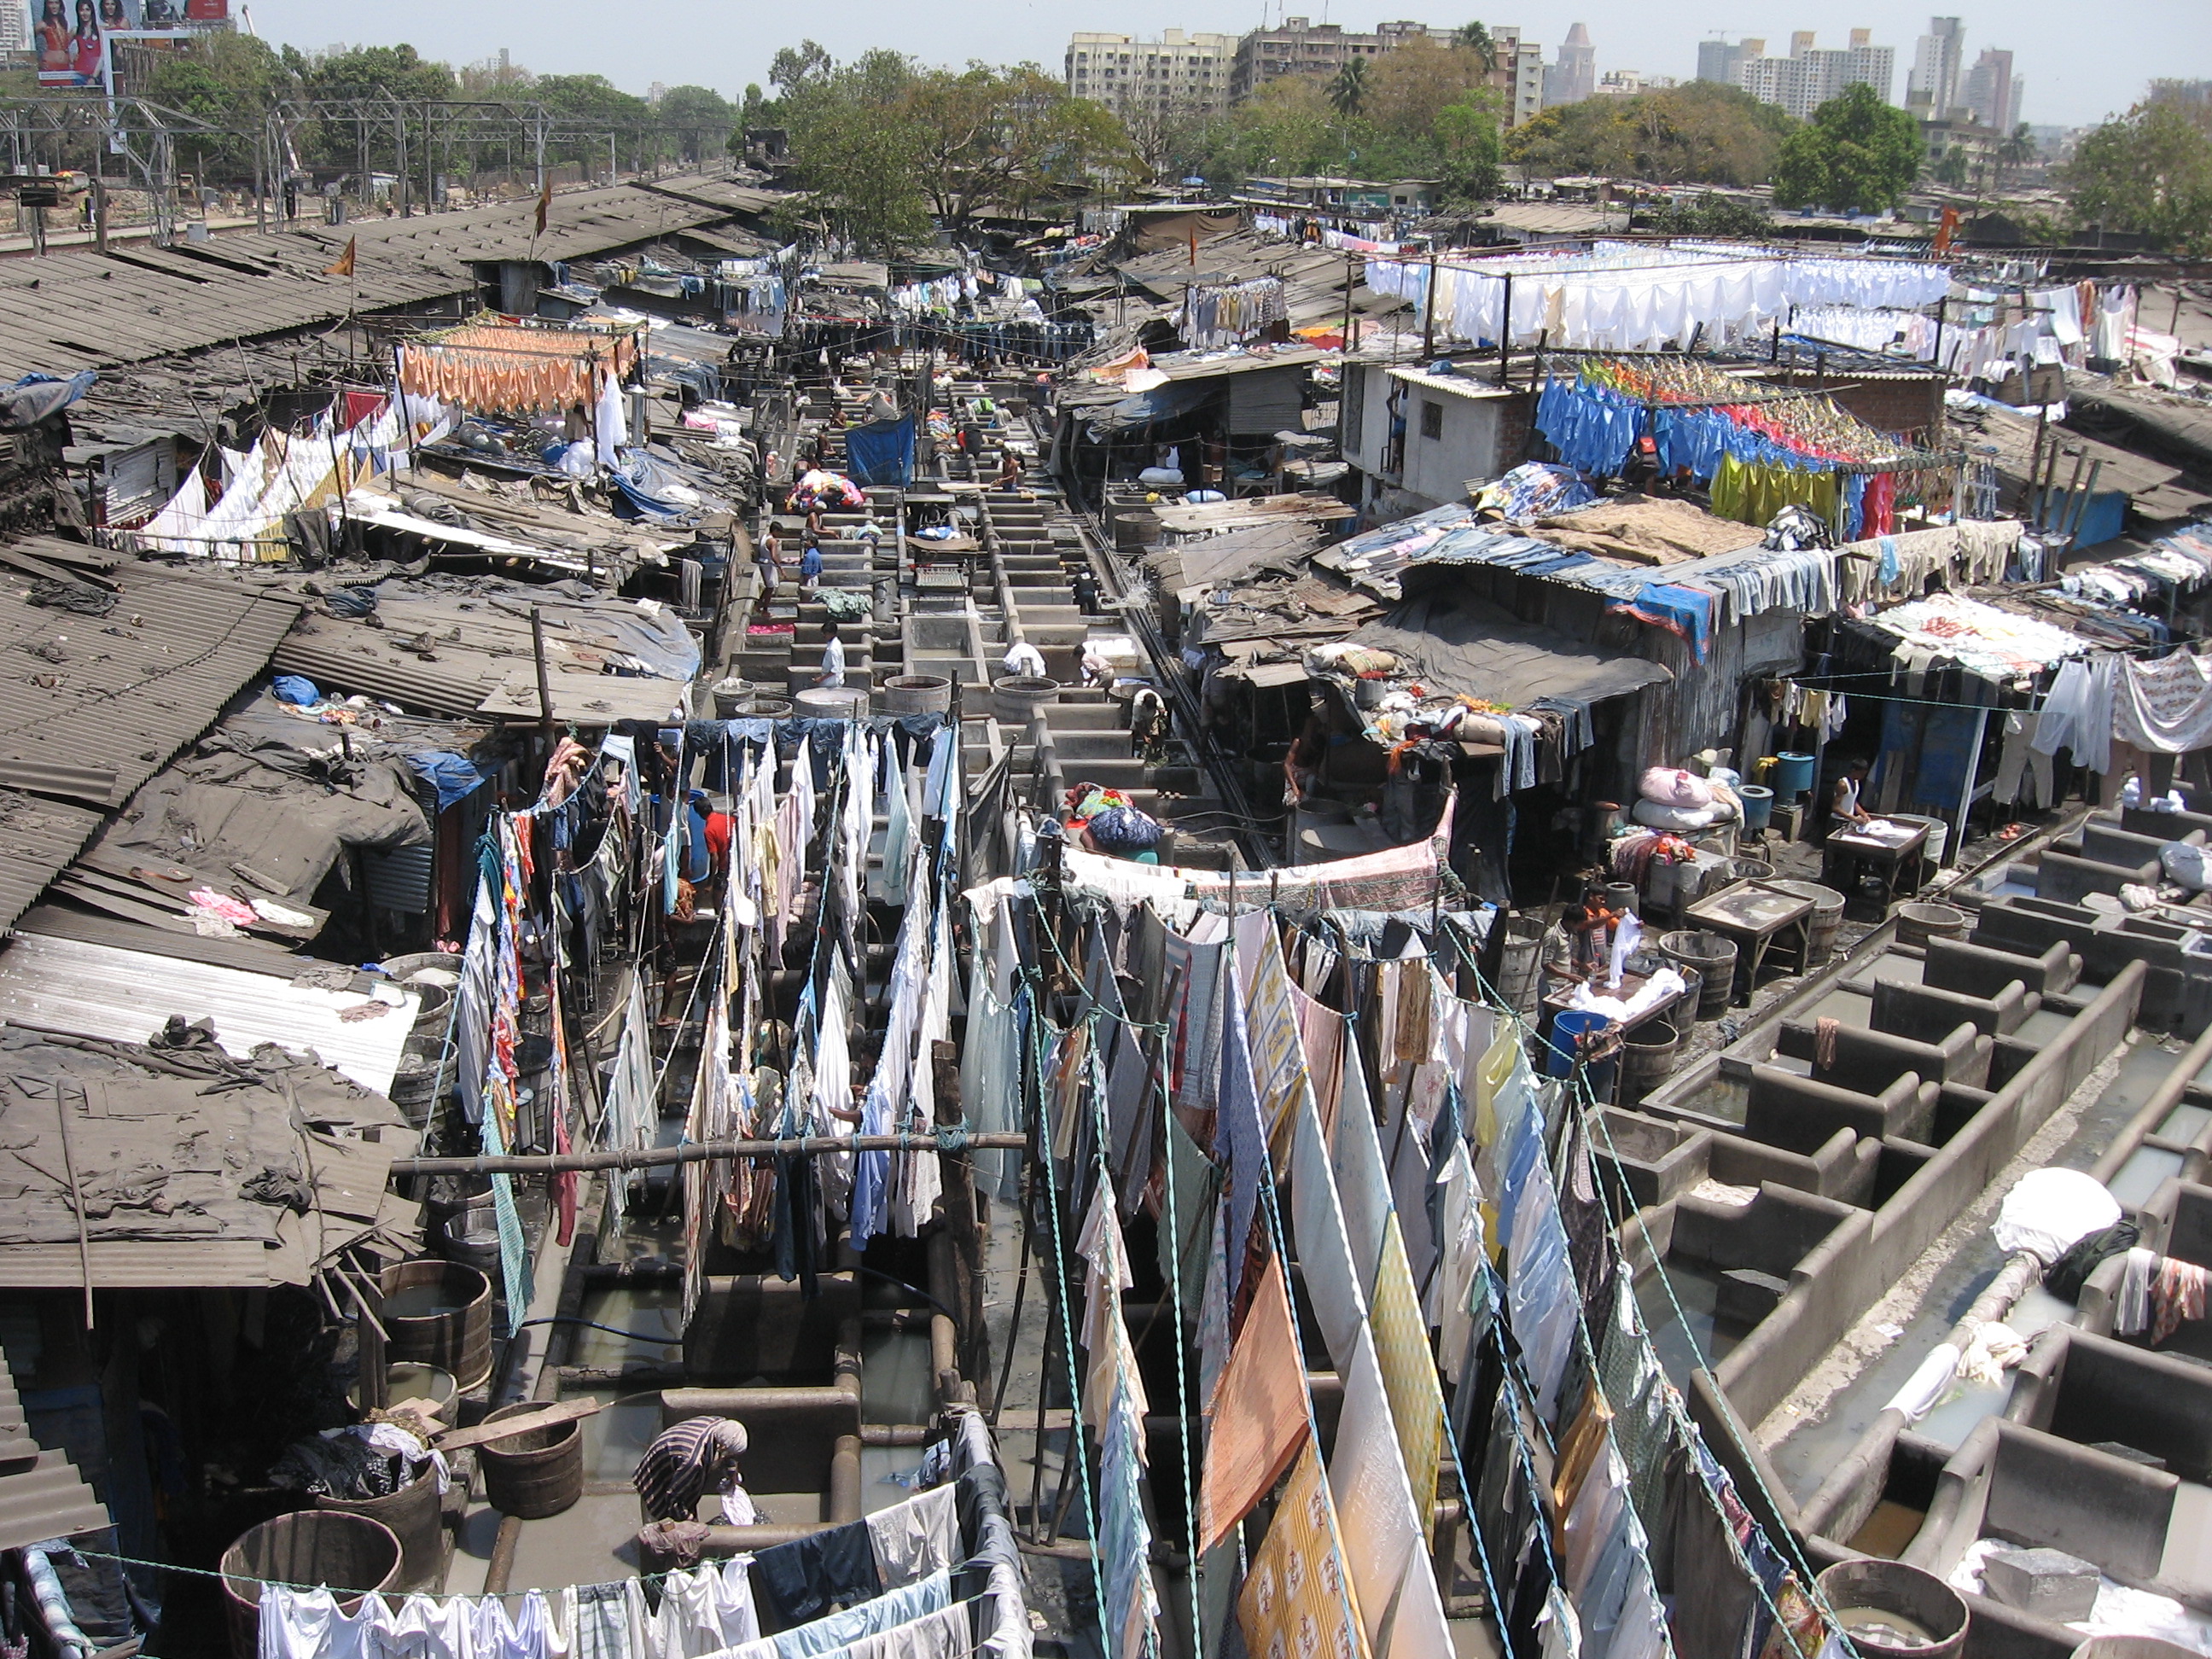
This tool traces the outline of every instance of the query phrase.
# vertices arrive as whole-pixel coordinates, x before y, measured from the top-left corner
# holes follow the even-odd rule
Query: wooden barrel
[[[478,1447],[478,1462],[485,1478],[487,1501],[501,1513],[523,1519],[538,1519],[557,1514],[574,1505],[582,1494],[583,1444],[579,1422],[572,1420],[525,1431],[511,1437],[484,1443]],[[546,1401],[525,1401],[498,1408],[483,1419],[488,1424],[540,1409]]]
[[[1026,725],[1043,705],[1056,700],[1060,688],[1057,681],[1040,676],[1023,675],[1003,675],[994,680],[992,710],[994,718],[1004,724]]]
[[[1775,878],[1767,884],[1799,896],[1813,899],[1814,907],[1808,923],[1808,947],[1804,968],[1808,972],[1826,965],[1832,957],[1837,933],[1845,904],[1844,893],[1814,882]]]
[[[220,1559],[227,1622],[234,1659],[258,1659],[259,1586],[254,1579],[330,1587],[344,1613],[354,1613],[364,1595],[392,1588],[401,1571],[404,1556],[401,1543],[389,1527],[362,1515],[317,1509],[283,1515],[254,1527],[234,1540]]]
[[[491,1371],[490,1319],[493,1286],[486,1273],[464,1263],[421,1257],[387,1268],[379,1276],[385,1307],[380,1317],[388,1333],[387,1358],[390,1361],[411,1360],[451,1371],[461,1393],[480,1386]]]
[[[1681,930],[1662,934],[1657,944],[1662,954],[1674,960],[1696,967],[1704,976],[1695,1016],[1701,1020],[1718,1018],[1724,1014],[1732,999],[1737,952],[1735,942],[1709,930]]]
[[[436,1580],[442,1565],[441,1528],[441,1496],[435,1468],[426,1462],[416,1479],[396,1492],[372,1498],[348,1499],[318,1494],[316,1509],[364,1516],[386,1526],[400,1542],[404,1561],[392,1588],[410,1591],[425,1588]]]
[[[1924,946],[1931,939],[1955,939],[1963,937],[1972,920],[1965,910],[1951,905],[1926,902],[1907,902],[1897,908],[1899,941]]]
[[[1620,1103],[1632,1106],[1641,1102],[1675,1070],[1685,1042],[1683,1034],[1674,1023],[1662,1017],[1648,1020],[1624,1035],[1620,1075]]]
[[[953,683],[947,678],[933,675],[901,675],[886,679],[882,693],[884,713],[895,715],[941,714],[950,711]]]

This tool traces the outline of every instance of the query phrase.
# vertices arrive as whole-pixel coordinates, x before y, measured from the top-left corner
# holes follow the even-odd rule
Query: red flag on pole
[[[549,173],[542,189],[537,204],[534,234],[542,235],[545,231],[553,189],[552,180]]]
[[[337,276],[351,276],[355,274],[357,252],[357,235],[349,239],[343,252],[337,260],[325,269],[325,274]]]

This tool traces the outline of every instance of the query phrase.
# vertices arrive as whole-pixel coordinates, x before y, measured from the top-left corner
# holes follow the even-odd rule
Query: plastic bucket
[[[476,1388],[489,1376],[492,1366],[490,1341],[491,1281],[483,1271],[460,1262],[426,1258],[395,1264],[379,1275],[386,1306],[380,1316],[388,1334],[387,1360],[427,1364],[451,1372],[462,1393]]]
[[[1698,969],[1703,975],[1696,1016],[1700,1020],[1717,1018],[1725,1012],[1732,999],[1737,948],[1734,941],[1708,930],[1682,930],[1663,933],[1657,942],[1661,953],[1670,959]]]
[[[1606,1014],[1584,1011],[1566,1011],[1555,1016],[1548,1038],[1545,1059],[1547,1075],[1565,1078],[1571,1073],[1578,1061],[1580,1047],[1584,1040],[1601,1033],[1612,1022]]]
[[[582,1492],[583,1444],[579,1422],[572,1420],[525,1431],[509,1438],[483,1443],[478,1449],[479,1465],[484,1474],[487,1501],[501,1513],[522,1519],[539,1519],[562,1512],[577,1503]],[[526,1401],[497,1409],[483,1419],[488,1424],[539,1409],[547,1402]]]
[[[1775,764],[1769,775],[1771,792],[1775,799],[1785,802],[1793,801],[1811,789],[1816,757],[1808,753],[1785,752],[1775,756]]]
[[[1814,901],[1815,906],[1808,921],[1805,969],[1808,971],[1825,965],[1832,957],[1838,930],[1845,904],[1844,894],[1814,882],[1788,879],[1772,879],[1768,885]]]
[[[759,719],[781,719],[790,717],[793,712],[793,704],[787,699],[757,696],[752,699],[750,713],[750,717]]]
[[[1929,865],[1936,866],[1944,862],[1950,831],[1948,821],[1937,817],[1914,813],[1893,811],[1883,815],[1895,822],[1927,825],[1929,835],[1923,849],[1923,855]]]
[[[715,682],[711,688],[716,718],[726,720],[738,717],[750,710],[755,689],[751,683],[741,678],[732,678]]]
[[[1622,1104],[1632,1105],[1641,1101],[1672,1073],[1679,1061],[1685,1039],[1683,1032],[1670,1020],[1662,1018],[1647,1020],[1624,1036],[1620,1062],[1620,1093]]]
[[[349,1499],[319,1494],[314,1502],[318,1510],[364,1516],[386,1525],[398,1540],[404,1554],[400,1571],[390,1587],[407,1591],[425,1588],[437,1577],[442,1565],[441,1501],[436,1468],[426,1462],[416,1479],[396,1492],[372,1498]]]
[[[350,1615],[366,1595],[392,1588],[402,1571],[403,1549],[392,1528],[365,1516],[340,1510],[313,1509],[283,1515],[254,1527],[234,1540],[222,1555],[218,1569],[228,1576],[222,1583],[234,1659],[258,1659],[258,1590],[243,1586],[239,1580],[266,1579],[296,1584],[326,1585],[337,1594],[340,1608]]]
[[[1968,1606],[1957,1592],[1929,1572],[1892,1560],[1868,1559],[1839,1563],[1818,1575],[1817,1586],[1851,1645],[1863,1659],[1946,1659],[1963,1650],[1970,1620]]]
[[[1746,832],[1755,833],[1764,830],[1769,823],[1776,792],[1769,787],[1758,785],[1742,785],[1736,791],[1742,805],[1742,828]]]
[[[1727,871],[1728,881],[1756,880],[1766,881],[1773,877],[1776,867],[1770,862],[1756,859],[1738,858],[1729,860]]]
[[[2074,1650],[2069,1659],[2203,1659],[2197,1650],[2158,1638],[2143,1635],[2106,1634],[2091,1638]]]

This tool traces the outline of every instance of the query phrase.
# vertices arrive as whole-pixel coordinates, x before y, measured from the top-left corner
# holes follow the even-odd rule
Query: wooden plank
[[[451,1430],[434,1437],[433,1443],[438,1450],[448,1452],[494,1442],[538,1429],[583,1419],[599,1412],[605,1402],[596,1399],[583,1398],[552,1403],[539,1410],[468,1428]]]

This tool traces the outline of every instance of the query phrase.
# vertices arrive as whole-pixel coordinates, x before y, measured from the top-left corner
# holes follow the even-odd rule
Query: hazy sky
[[[1105,29],[1151,34],[1167,26],[1238,33],[1306,4],[1312,17],[1367,29],[1383,18],[1410,15],[1443,27],[1468,20],[1447,0],[1363,0],[1360,10],[1307,0],[965,0],[933,5],[905,0],[817,0],[807,5],[714,5],[684,0],[390,0],[368,7],[353,0],[249,0],[256,27],[265,37],[310,49],[334,44],[412,42],[428,55],[459,64],[509,50],[515,61],[539,72],[597,72],[638,93],[652,82],[708,84],[733,97],[764,74],[776,48],[811,35],[841,58],[884,46],[939,62],[1033,59],[1057,70],[1071,29]],[[2017,0],[1963,9],[1969,64],[1983,46],[2008,47],[2027,86],[2023,116],[2034,124],[2083,125],[2127,107],[2151,76],[2212,79],[2212,0]],[[1573,20],[1588,24],[1601,70],[1620,68],[1686,78],[1694,75],[1697,41],[1707,33],[1765,35],[1771,52],[1786,53],[1792,29],[1814,28],[1821,46],[1844,46],[1852,27],[1871,27],[1875,42],[1898,49],[1893,98],[1901,101],[1915,39],[1927,27],[1928,11],[1905,0],[1860,0],[1840,9],[1830,0],[1709,0],[1693,11],[1644,0],[1566,0],[1570,10],[1532,8],[1486,15],[1484,21],[1520,25],[1544,44],[1547,60]]]

